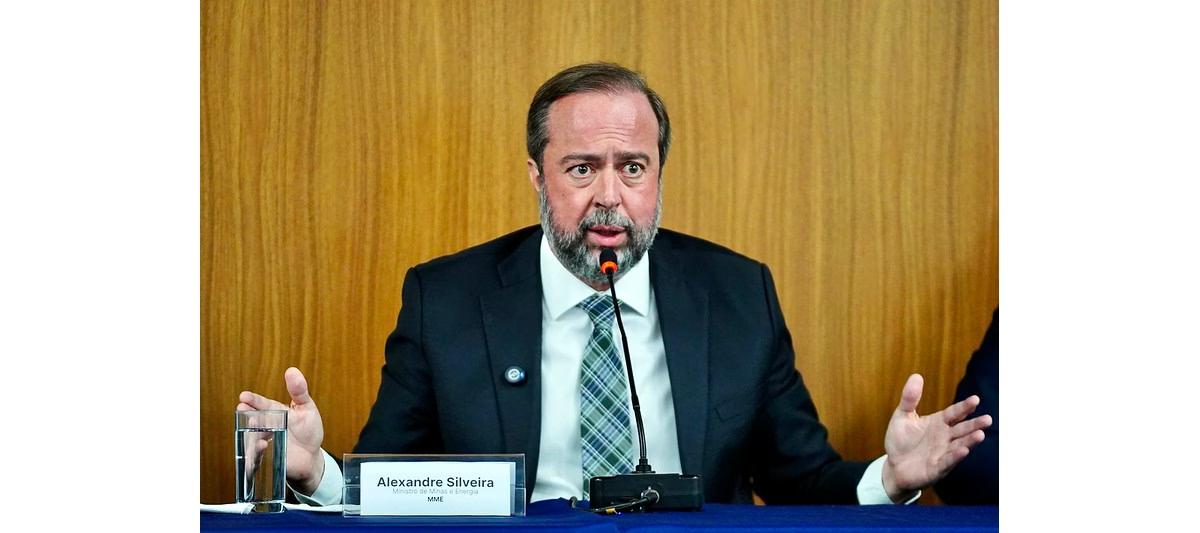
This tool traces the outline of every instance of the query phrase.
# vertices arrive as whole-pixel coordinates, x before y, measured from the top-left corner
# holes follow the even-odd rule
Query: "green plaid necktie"
[[[611,298],[605,295],[593,294],[577,305],[587,312],[593,323],[593,331],[586,347],[582,363],[580,387],[583,499],[589,499],[589,482],[592,477],[627,473],[633,470],[632,451],[633,444],[628,401],[629,394],[626,376],[612,336],[614,309]]]

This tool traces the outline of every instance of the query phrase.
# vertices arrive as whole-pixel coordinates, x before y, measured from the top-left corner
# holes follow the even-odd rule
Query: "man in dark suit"
[[[886,455],[869,464],[844,462],[831,447],[798,371],[771,275],[765,265],[699,239],[660,229],[662,168],[670,145],[670,123],[663,103],[638,74],[613,64],[590,64],[569,68],[547,81],[533,98],[527,124],[530,180],[541,201],[541,224],[411,269],[405,279],[401,313],[388,343],[379,394],[354,451],[382,453],[525,453],[532,500],[586,495],[589,476],[629,472],[634,454],[624,366],[618,352],[607,279],[599,272],[597,256],[603,247],[616,250],[620,275],[616,284],[632,358],[632,369],[644,409],[651,462],[660,471],[702,474],[707,500],[749,502],[752,489],[770,503],[880,503],[910,501],[966,455],[983,437],[989,418],[966,419],[979,400],[973,397],[924,418],[915,413],[923,383],[918,375],[909,378],[885,436]],[[284,373],[292,399],[287,468],[289,481],[302,500],[329,504],[339,495],[341,477],[335,462],[319,448],[323,435],[319,415],[298,369]],[[280,403],[243,391],[238,409],[282,407]]]

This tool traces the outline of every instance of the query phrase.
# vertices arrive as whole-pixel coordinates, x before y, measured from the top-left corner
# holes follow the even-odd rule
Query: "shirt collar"
[[[540,251],[540,268],[543,298],[552,319],[556,319],[588,297],[597,292],[568,271],[550,249],[547,237],[542,235]],[[649,250],[641,260],[616,282],[619,300],[630,310],[644,316],[648,313],[650,301],[649,260]]]

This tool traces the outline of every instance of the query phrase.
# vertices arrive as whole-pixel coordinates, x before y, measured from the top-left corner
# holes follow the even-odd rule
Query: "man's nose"
[[[611,209],[620,205],[621,201],[620,189],[622,185],[622,182],[614,169],[609,168],[602,171],[593,186],[596,187],[594,200],[597,206]]]

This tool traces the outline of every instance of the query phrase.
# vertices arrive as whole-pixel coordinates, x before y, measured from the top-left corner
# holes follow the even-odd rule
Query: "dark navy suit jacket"
[[[660,230],[649,254],[651,283],[655,294],[673,395],[682,473],[702,474],[707,502],[750,502],[753,489],[768,503],[856,503],[856,488],[867,463],[845,462],[834,452],[794,363],[794,352],[767,266],[711,243],[668,230]],[[540,435],[542,300],[539,261],[541,229],[536,225],[408,270],[396,327],[387,340],[380,391],[354,451],[358,453],[525,453],[529,495],[537,476]],[[526,382],[513,386],[502,375],[509,366],[519,366],[527,372]]]

